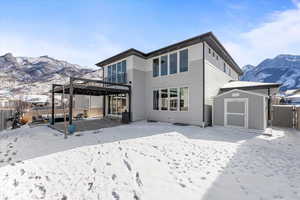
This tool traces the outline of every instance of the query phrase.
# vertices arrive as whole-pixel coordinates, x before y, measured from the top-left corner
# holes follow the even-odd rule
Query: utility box
[[[122,123],[128,124],[129,122],[130,124],[130,113],[126,111],[122,113]]]

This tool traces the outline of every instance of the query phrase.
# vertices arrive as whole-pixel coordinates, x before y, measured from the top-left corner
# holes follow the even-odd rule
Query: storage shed
[[[253,129],[259,129],[264,130],[267,126],[268,100],[268,96],[260,93],[256,93],[237,89],[234,89],[223,93],[219,95],[214,98],[212,115],[213,121],[213,125],[225,126],[230,127],[237,127]]]

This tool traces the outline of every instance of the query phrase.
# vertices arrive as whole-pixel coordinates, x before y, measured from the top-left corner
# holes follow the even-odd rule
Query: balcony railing
[[[111,77],[104,77],[104,81],[109,82],[116,83],[120,83],[127,84],[128,80],[127,82],[127,73],[119,73],[121,74],[117,74],[115,77],[109,76]]]

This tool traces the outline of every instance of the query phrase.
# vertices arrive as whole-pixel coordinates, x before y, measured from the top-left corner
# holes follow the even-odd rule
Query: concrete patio
[[[103,118],[99,119],[90,119],[74,120],[72,124],[76,126],[76,132],[85,131],[95,130],[103,128],[113,127],[121,125],[122,123],[118,120],[106,118]],[[52,125],[50,125],[50,127],[61,132],[64,132],[64,124],[63,122],[59,122]],[[68,126],[68,121],[67,124]]]

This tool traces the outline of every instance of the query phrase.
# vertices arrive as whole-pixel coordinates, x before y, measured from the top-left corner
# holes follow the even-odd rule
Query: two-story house
[[[211,123],[211,109],[213,102],[213,97],[217,95],[220,88],[231,80],[238,80],[240,75],[242,75],[242,71],[223,46],[211,31],[204,34],[170,45],[148,53],[144,53],[135,49],[130,49],[97,63],[96,65],[103,68],[105,80],[109,82],[131,84],[131,121],[144,120],[151,120],[176,123],[185,123],[199,125],[207,124]],[[105,115],[119,117],[123,111],[128,110],[128,95],[109,95],[105,97]]]

